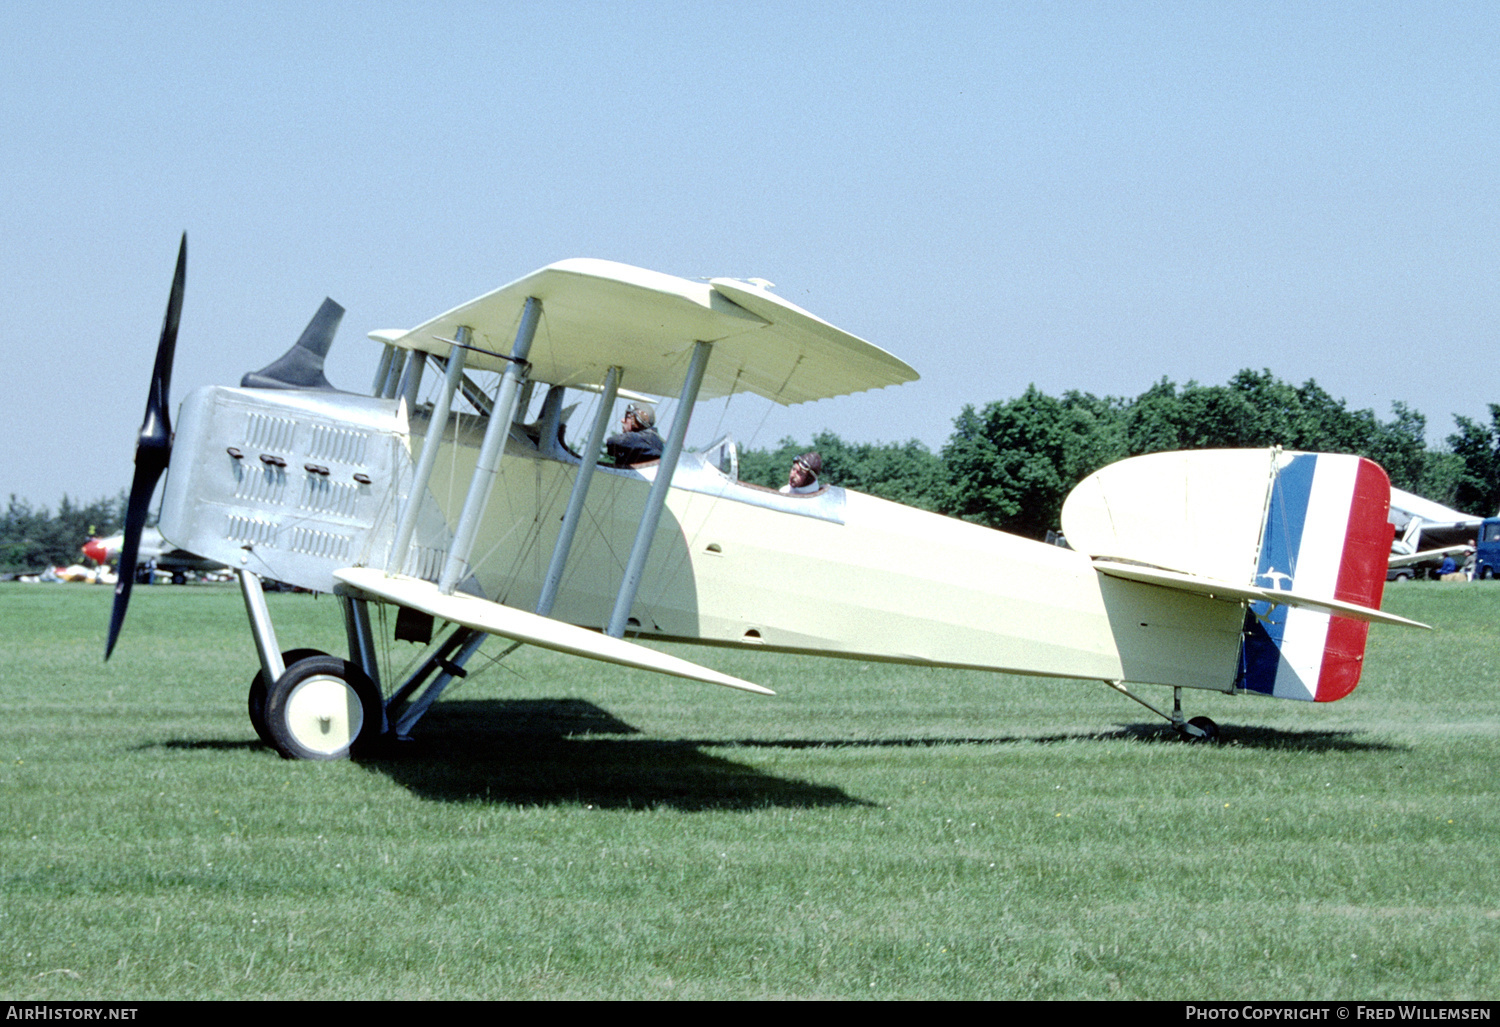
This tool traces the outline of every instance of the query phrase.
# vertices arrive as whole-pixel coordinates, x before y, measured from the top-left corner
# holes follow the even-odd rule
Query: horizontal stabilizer
[[[1231,601],[1266,602],[1336,614],[1358,620],[1385,624],[1423,628],[1431,626],[1374,609],[1326,597],[1310,596],[1289,591],[1247,586],[1155,568],[1106,560],[1096,560],[1093,564],[1096,570],[1113,577],[1172,588]]]
[[[387,576],[383,570],[368,568],[347,568],[336,571],[333,577],[357,590],[471,628],[551,650],[625,666],[638,668],[766,695],[775,695],[773,691],[752,683],[631,642],[465,594],[444,595],[432,582],[406,576]]]

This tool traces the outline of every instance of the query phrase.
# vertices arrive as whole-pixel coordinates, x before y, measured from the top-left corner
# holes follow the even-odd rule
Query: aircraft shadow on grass
[[[386,775],[419,796],[442,801],[482,801],[506,804],[585,804],[600,808],[669,808],[684,811],[750,809],[772,806],[810,807],[870,805],[838,788],[776,776],[704,751],[705,746],[692,741],[644,738],[639,730],[595,704],[579,699],[533,700],[451,700],[433,709],[412,741],[403,744],[396,757],[361,759],[362,765]]]
[[[1154,721],[1119,725],[1114,730],[1048,734],[977,737],[938,736],[894,738],[693,740],[685,743],[705,748],[726,747],[802,749],[852,747],[877,748],[915,748],[957,745],[1000,746],[1027,744],[1054,744],[1064,742],[1125,740],[1187,744],[1171,726]],[[1219,744],[1247,748],[1312,752],[1352,752],[1405,751],[1407,747],[1357,737],[1362,733],[1355,731],[1290,731],[1259,727],[1234,727],[1226,730]]]
[[[770,806],[813,807],[874,805],[835,787],[775,776],[710,753],[714,749],[923,748],[956,745],[997,747],[1068,742],[1126,740],[1182,744],[1172,731],[1152,722],[1120,725],[1113,731],[984,737],[937,737],[789,739],[655,739],[640,737],[642,731],[593,703],[581,699],[452,700],[433,709],[418,735],[395,755],[360,758],[361,766],[385,775],[420,797],[441,801],[524,805],[583,804],[605,809],[665,807],[682,811],[753,809]],[[1241,747],[1308,752],[1397,751],[1403,747],[1359,738],[1354,731],[1290,731],[1242,726],[1227,733],[1223,743]],[[234,750],[262,748],[258,741],[177,740],[163,742],[165,748]]]
[[[1409,750],[1409,746],[1374,739],[1361,730],[1286,730],[1269,727],[1247,726],[1232,726],[1221,731],[1220,744],[1252,749],[1279,750],[1309,753],[1334,752],[1403,752]],[[1173,730],[1156,722],[1144,722],[1122,727],[1111,736],[1178,740]]]
[[[417,735],[394,752],[355,757],[369,771],[382,773],[420,797],[439,801],[529,805],[588,805],[603,809],[668,808],[686,811],[872,805],[837,788],[770,775],[738,762],[704,753],[705,744],[688,741],[628,737],[641,731],[584,699],[548,700],[451,700],[433,709]],[[270,749],[258,740],[173,740],[155,744],[167,749],[232,751]]]

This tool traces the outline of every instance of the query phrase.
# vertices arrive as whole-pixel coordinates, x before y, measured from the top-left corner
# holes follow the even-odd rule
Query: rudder
[[[1374,609],[1380,606],[1393,529],[1388,521],[1389,483],[1385,470],[1370,460],[1350,455],[1283,453],[1278,455],[1267,507],[1255,582],[1267,588],[1325,595]],[[1333,701],[1353,692],[1361,673],[1369,623],[1301,607],[1255,601],[1248,606],[1235,688],[1240,690],[1309,701]]]

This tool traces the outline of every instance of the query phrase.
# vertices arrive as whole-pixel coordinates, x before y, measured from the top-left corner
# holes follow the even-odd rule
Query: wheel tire
[[[1482,572],[1481,576],[1481,580],[1492,580],[1495,576],[1495,572],[1493,568],[1489,567],[1485,567]]]
[[[375,683],[354,663],[332,656],[319,655],[297,660],[268,690],[264,717],[272,745],[287,759],[334,760],[346,758],[363,745],[379,738],[382,713],[381,695]]]
[[[1213,720],[1207,717],[1200,716],[1192,718],[1188,722],[1189,728],[1196,728],[1201,731],[1201,735],[1190,732],[1184,732],[1184,738],[1190,741],[1209,742],[1217,741],[1219,736],[1219,727]]]
[[[259,670],[251,682],[247,698],[248,715],[258,737],[268,746],[275,746],[267,725],[265,714],[268,691],[264,670]],[[286,651],[281,654],[284,667],[289,667],[295,663],[311,657],[330,655],[322,651],[309,648],[300,648]]]

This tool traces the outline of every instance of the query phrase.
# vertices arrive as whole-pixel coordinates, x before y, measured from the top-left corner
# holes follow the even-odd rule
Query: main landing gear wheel
[[[291,759],[333,760],[346,758],[362,744],[373,742],[380,734],[382,703],[378,687],[354,663],[332,656],[319,655],[308,657],[289,665],[285,673],[268,689],[264,717],[270,741],[283,757]]]
[[[265,745],[274,747],[275,744],[270,734],[265,717],[268,689],[264,670],[258,670],[250,685],[247,699],[248,715],[257,735]],[[284,667],[290,668],[293,664],[310,657],[330,655],[322,651],[309,648],[300,648],[286,651],[281,654]]]
[[[1183,740],[1199,742],[1210,742],[1217,741],[1219,734],[1219,727],[1212,719],[1202,716],[1191,718],[1181,732]]]

